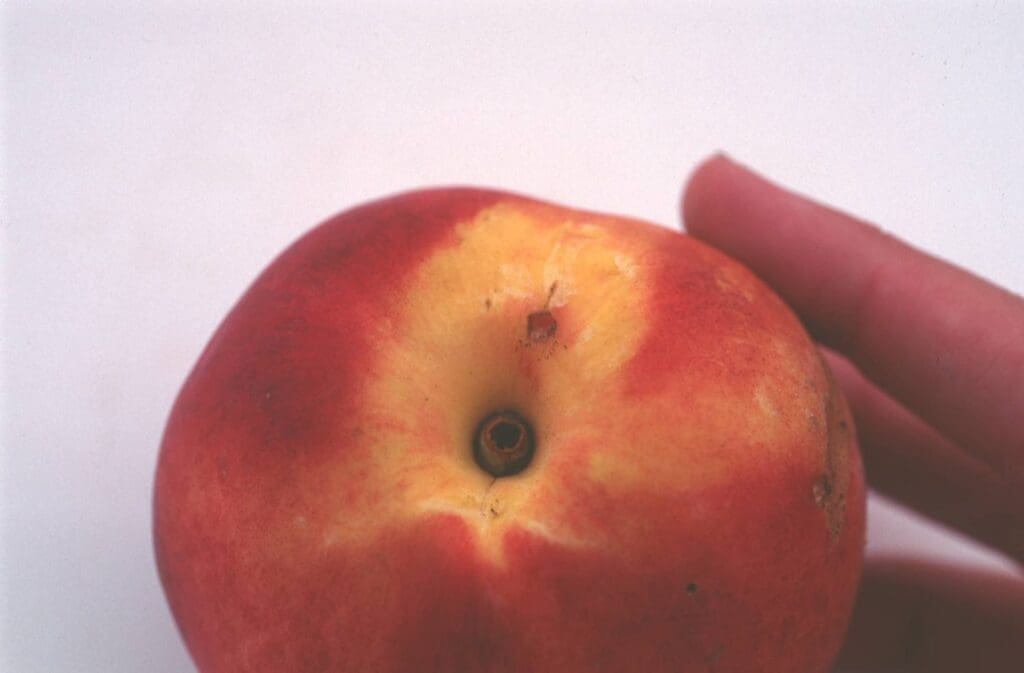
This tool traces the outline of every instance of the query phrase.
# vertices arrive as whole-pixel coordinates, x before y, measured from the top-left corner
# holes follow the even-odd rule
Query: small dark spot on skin
[[[492,306],[492,302],[490,298],[486,298],[485,301],[485,307],[488,311]]]
[[[497,516],[498,514],[498,512],[492,507],[491,506],[490,511],[493,516]]]
[[[693,582],[689,582],[686,587],[686,592],[691,595],[696,593],[698,589],[698,585]]]
[[[838,426],[840,430],[845,431],[848,429],[848,425],[846,421],[842,420],[838,422]]]

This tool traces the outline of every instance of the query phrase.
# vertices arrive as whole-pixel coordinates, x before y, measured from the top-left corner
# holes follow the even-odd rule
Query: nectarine
[[[690,237],[642,222],[565,208],[505,193],[461,188],[412,192],[349,210],[309,232],[268,267],[221,324],[182,389],[166,427],[155,483],[155,541],[159,572],[174,615],[198,669],[205,673],[664,672],[812,673],[826,671],[843,638],[861,566],[864,525],[864,483],[850,414],[815,345],[784,303],[744,267]]]

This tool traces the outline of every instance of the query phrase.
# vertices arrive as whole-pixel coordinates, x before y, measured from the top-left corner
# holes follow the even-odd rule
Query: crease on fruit
[[[492,490],[488,488],[485,494],[478,496],[466,493],[466,506],[444,500],[434,499],[420,503],[420,511],[427,514],[452,516],[459,519],[472,530],[475,543],[483,558],[499,569],[507,564],[504,546],[507,535],[517,529],[552,544],[567,548],[578,549],[590,546],[587,541],[563,531],[556,531],[544,522],[519,511],[512,502],[497,495],[487,495]]]
[[[497,476],[490,481],[480,499],[480,518],[487,518],[489,513],[492,517],[500,516],[496,506],[498,501],[489,505],[487,499],[490,492],[497,480]]]

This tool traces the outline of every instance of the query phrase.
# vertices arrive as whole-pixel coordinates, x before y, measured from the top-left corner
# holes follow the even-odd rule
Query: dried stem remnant
[[[535,442],[532,426],[519,414],[511,409],[489,414],[478,426],[473,445],[474,457],[478,465],[495,478],[513,475],[524,470],[533,457]]]

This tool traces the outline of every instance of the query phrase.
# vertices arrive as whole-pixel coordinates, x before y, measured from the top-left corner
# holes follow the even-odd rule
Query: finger
[[[744,262],[784,296],[823,343],[848,355],[866,375],[923,419],[1005,477],[1024,482],[1024,300],[907,245],[862,222],[781,189],[721,156],[702,164],[690,179],[682,202],[687,230]]]
[[[866,569],[848,635],[836,668],[837,673],[885,672],[925,673],[962,673],[966,671],[985,671],[989,673],[1007,673],[1019,671],[1024,657],[1024,579],[910,560],[889,559],[870,562]]]
[[[848,360],[825,350],[825,356],[851,406],[868,481],[874,489],[950,527],[1024,562],[1024,498],[989,467],[961,450],[863,377]]]

